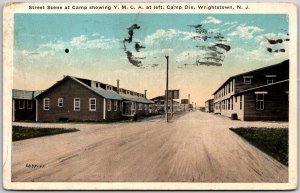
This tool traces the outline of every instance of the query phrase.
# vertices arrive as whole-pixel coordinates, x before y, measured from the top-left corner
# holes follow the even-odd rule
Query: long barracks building
[[[248,121],[263,120],[288,121],[289,75],[289,59],[281,63],[261,68],[255,70],[229,77],[213,94],[214,96],[214,113],[230,117],[236,115],[238,119]]]
[[[149,104],[153,103],[152,101],[147,99],[145,94],[140,93],[119,87],[119,81],[117,86],[115,86],[87,79],[73,77],[71,76],[65,76],[64,78],[35,97],[35,104],[31,107],[35,108],[35,120],[38,121],[52,122],[59,121],[100,121],[105,120],[107,121],[121,119],[124,117],[130,117],[134,115],[145,115],[149,114]]]

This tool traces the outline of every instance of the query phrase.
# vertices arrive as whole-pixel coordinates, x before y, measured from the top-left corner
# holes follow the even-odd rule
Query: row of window
[[[216,92],[215,99],[216,99],[220,98],[233,91],[234,89],[234,84],[232,81],[226,85],[217,93]],[[267,75],[265,76],[266,78],[266,83],[269,84],[273,84],[275,81],[276,75]],[[251,85],[252,83],[253,76],[243,76],[244,84],[246,84]]]
[[[96,98],[89,98],[89,111],[96,111]],[[74,98],[74,111],[80,111],[81,105],[80,101],[81,102],[80,98]],[[50,110],[50,99],[48,98],[44,98],[43,101],[43,110]],[[63,98],[58,98],[57,106],[61,108],[64,106]]]
[[[33,101],[29,100],[25,101],[27,100],[19,100],[18,105],[19,109],[23,109],[27,108],[28,109],[32,109],[33,105]]]
[[[229,98],[231,99],[227,99],[222,101],[221,102],[216,104],[215,109],[217,110],[221,109],[222,110],[233,110],[233,98]],[[240,96],[240,107],[238,108],[242,109],[242,102],[243,104],[242,96]],[[235,97],[235,103],[237,103],[237,97]]]
[[[143,97],[144,97],[144,94],[137,93],[129,90],[126,90],[121,88],[120,87],[119,92],[122,93],[134,96]],[[108,85],[107,84],[105,89],[109,91],[113,91],[114,89],[114,87],[109,85]],[[96,88],[101,88],[101,85],[98,81],[96,84]]]
[[[221,101],[221,103],[217,103],[215,107],[217,111],[218,110],[220,109],[223,110],[233,110],[233,99],[229,99]],[[256,93],[256,110],[264,110],[265,94],[266,93]],[[242,97],[241,95],[240,97],[240,109],[242,109],[243,102]],[[235,97],[235,102],[237,102],[237,97]]]
[[[266,78],[266,82],[267,84],[271,84],[275,82],[276,75],[267,75],[265,76]],[[244,80],[244,84],[251,84],[252,82],[253,76],[243,76]]]
[[[96,111],[96,98],[89,98],[89,111]],[[81,106],[80,101],[81,101],[80,98],[74,98],[74,111],[80,111]],[[46,110],[50,110],[50,99],[48,98],[44,98],[43,103],[43,109]],[[112,102],[109,98],[107,101],[107,111],[111,111],[112,109]],[[63,107],[63,98],[58,98],[58,107]],[[113,106],[114,111],[117,111],[118,109],[118,101],[115,100]],[[138,110],[143,110],[143,104],[141,103],[139,103],[138,106]],[[144,110],[148,110],[148,108],[147,104],[144,104],[144,109]],[[133,105],[134,109],[135,111],[135,105]]]
[[[220,98],[228,94],[229,93],[233,92],[234,88],[234,84],[233,81],[230,81],[229,83],[224,86],[221,90],[216,93],[215,98],[216,99]]]
[[[111,111],[112,105],[112,103],[110,99],[108,100],[107,101],[107,111]],[[118,101],[114,101],[114,111],[117,111],[118,107]]]

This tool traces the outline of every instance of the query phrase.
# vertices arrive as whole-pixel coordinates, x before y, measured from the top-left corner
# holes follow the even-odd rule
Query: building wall
[[[209,102],[207,100],[205,103],[205,112],[209,112]]]
[[[245,96],[245,107],[244,120],[247,121],[254,121],[258,120],[273,121],[277,120],[278,121],[288,121],[288,112],[289,114],[288,107],[289,106],[288,99],[288,94],[285,92],[288,91],[288,84],[283,84],[285,85],[279,84],[281,85],[277,85],[270,88],[261,90],[262,91],[267,91],[268,93],[269,94],[265,94],[264,101],[264,110],[256,110],[256,94],[253,92],[248,92],[244,94]]]
[[[214,112],[214,100],[212,99],[205,102],[205,112]]]
[[[14,117],[14,121],[27,121],[25,120],[35,121],[36,115],[36,105],[34,100],[17,99],[13,99],[13,105]],[[23,103],[24,104],[24,108],[22,108],[23,106],[20,107],[21,104],[19,103]],[[29,104],[30,105],[31,103],[31,108],[30,108]]]
[[[105,110],[106,110],[105,120],[107,121],[112,120],[117,120],[122,118],[122,116],[121,101],[117,100],[108,99],[104,99],[106,100],[105,104],[106,106]],[[111,102],[111,109],[109,112],[108,107],[108,100],[112,101]],[[114,105],[116,100],[117,104],[117,108],[115,111]]]
[[[86,121],[96,121],[103,120],[103,98],[89,90],[82,85],[70,79],[66,79],[65,81],[50,90],[38,99],[38,121],[51,121],[49,122],[63,120]],[[96,111],[89,111],[89,98],[96,98]],[[116,119],[120,117],[120,113],[111,112],[107,112],[105,116],[109,119]],[[43,110],[43,98],[50,98],[50,110]],[[74,98],[80,98],[80,111],[74,111]],[[58,107],[58,98],[63,98],[63,107]]]
[[[243,90],[260,86],[266,85],[267,83],[267,79],[266,75],[276,75],[276,77],[274,79],[275,82],[282,81],[280,80],[285,80],[289,78],[289,64],[290,63],[286,62],[285,63],[278,65],[271,66],[254,72],[250,72],[246,74],[239,76],[235,77],[235,93],[237,93]],[[251,84],[244,84],[244,76],[253,76],[253,78],[251,80]]]
[[[214,104],[213,111],[215,114],[219,114],[227,116],[231,116],[232,109],[228,109],[228,100],[230,99],[232,100],[235,93],[234,91],[235,89],[235,79],[230,79],[226,84],[221,87],[219,91],[214,94]],[[224,105],[225,104],[227,105]]]
[[[139,116],[145,116],[149,114],[149,104],[140,103],[137,103],[136,108],[136,114]],[[139,108],[139,104],[143,105],[142,106],[142,107],[141,111]],[[146,108],[145,106],[146,104]]]
[[[237,115],[237,119],[242,120],[244,120],[244,109],[245,111],[244,102],[244,95],[240,95],[238,96],[234,96],[233,99],[234,103],[233,101],[233,111],[230,113],[236,113]]]
[[[150,111],[155,111],[155,113],[165,113],[165,99],[164,97],[161,99],[152,99],[155,103],[156,104],[152,105],[152,110]],[[184,108],[180,103],[174,100],[173,101],[173,112],[175,112],[182,111]],[[168,112],[171,112],[171,100],[168,100]],[[186,106],[186,109],[188,109],[188,106]]]
[[[248,116],[243,112],[247,112],[247,108],[255,103],[252,98],[248,96],[249,94],[242,95],[242,110],[240,107],[240,95],[236,98],[235,94],[244,90],[260,86],[267,85],[267,79],[266,75],[276,75],[273,82],[279,82],[277,81],[285,80],[289,78],[289,63],[290,62],[286,61],[278,65],[271,66],[260,70],[243,74],[239,76],[236,76],[228,80],[214,95],[214,113],[219,114],[230,117],[234,113],[238,114],[238,119],[243,120],[258,120],[258,118],[254,118],[254,114],[257,113],[256,117],[258,116],[262,117],[261,120],[265,120],[270,119],[274,115],[274,120],[282,119],[274,114],[270,113],[264,117],[262,112],[254,112],[250,111]],[[244,84],[244,76],[252,76],[251,80],[251,84]],[[233,107],[229,108],[228,103],[229,99],[232,103]],[[225,104],[225,109],[223,105],[223,104]]]

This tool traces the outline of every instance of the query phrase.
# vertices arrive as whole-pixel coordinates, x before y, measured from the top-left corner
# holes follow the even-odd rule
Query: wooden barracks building
[[[247,121],[266,120],[288,121],[288,108],[289,104],[288,100],[289,96],[289,59],[281,63],[265,67],[230,77],[213,93],[214,97],[214,113]]]
[[[36,119],[36,108],[35,97],[43,91],[35,91],[21,90],[13,89],[12,92],[12,116],[13,114],[12,120],[15,121],[24,121],[28,120],[33,121]]]
[[[96,81],[68,76],[65,77],[35,97],[35,104],[32,104],[32,109],[35,109],[36,112],[34,116],[36,121],[54,122],[57,121],[89,121],[116,120],[125,117],[130,117],[134,115],[147,115],[149,112],[149,104],[154,103],[146,98],[145,94],[138,93],[127,89],[119,88],[119,81],[117,82],[118,86],[117,87]]]
[[[205,102],[205,112],[209,112],[210,113],[214,112],[214,99],[210,99],[206,101]]]

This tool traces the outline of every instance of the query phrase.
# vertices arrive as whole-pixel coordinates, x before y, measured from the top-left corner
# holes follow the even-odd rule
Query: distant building
[[[13,101],[12,108],[12,116],[13,114],[12,120],[15,121],[35,121],[36,117],[36,104],[34,99],[37,95],[41,93],[43,91],[35,91],[21,90],[13,89],[12,92],[12,103]]]
[[[214,112],[214,99],[210,99],[206,101],[205,102],[205,112],[210,112],[208,113]]]
[[[165,111],[165,95],[161,95],[163,96],[158,96],[154,98],[150,99],[156,104],[151,105],[151,111],[154,113],[164,113]],[[181,110],[180,105],[180,103],[174,100],[173,101],[173,112],[177,112]],[[169,98],[168,103],[168,112],[171,112],[171,101]]]
[[[269,66],[233,76],[229,78],[213,93],[214,97],[214,113],[220,114],[228,117],[237,116],[238,119],[248,121],[265,120],[284,121],[288,120],[289,76],[289,59],[281,63]]]
[[[194,105],[193,104],[189,104],[188,106],[188,110],[191,111],[193,111],[194,107]]]
[[[205,112],[205,107],[199,107],[199,111]]]
[[[134,115],[145,115],[149,114],[149,104],[153,103],[152,101],[148,100],[144,94],[139,93],[107,84],[96,81],[69,76],[65,76],[64,78],[40,94],[36,97],[37,103],[37,114],[36,121],[43,121],[51,122],[60,121],[65,121],[69,120],[74,121],[92,121],[113,120],[120,119],[123,117],[130,117]]]

